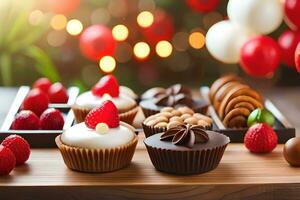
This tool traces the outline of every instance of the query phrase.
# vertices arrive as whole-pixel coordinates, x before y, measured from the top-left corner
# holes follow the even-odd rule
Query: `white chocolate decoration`
[[[131,89],[125,86],[119,86],[120,93],[126,95],[131,98],[133,99],[137,99],[138,97],[138,95]]]
[[[76,100],[75,104],[78,106],[90,108],[93,108],[100,105],[106,100],[107,100],[107,97],[103,98],[103,97],[94,96],[91,91],[90,91],[80,94]],[[116,106],[119,110],[124,110],[129,109],[135,106],[136,104],[135,100],[123,94],[120,94],[119,97],[112,97],[111,100]]]
[[[106,134],[100,134],[96,132],[96,130],[87,127],[84,122],[82,122],[73,126],[62,133],[61,138],[62,143],[69,146],[81,148],[98,149],[108,148],[112,148],[124,145],[128,143],[133,140],[135,134],[132,130],[125,126],[120,124],[120,126],[116,128],[110,128]]]
[[[95,128],[97,133],[101,134],[105,134],[108,133],[109,129],[108,125],[105,123],[99,123],[95,126],[97,127]]]

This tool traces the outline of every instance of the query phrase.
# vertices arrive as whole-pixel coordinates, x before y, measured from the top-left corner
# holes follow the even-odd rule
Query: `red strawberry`
[[[244,138],[244,143],[246,147],[250,151],[254,153],[266,153],[270,152],[276,147],[277,143],[277,135],[274,131],[269,125],[263,123],[259,123],[250,127],[246,134]]]
[[[21,110],[16,116],[12,124],[11,129],[14,130],[35,130],[39,129],[40,121],[38,117],[32,111],[28,110]]]
[[[16,164],[16,159],[12,151],[8,148],[2,145],[0,145],[0,175],[8,175],[14,168]]]
[[[41,113],[48,108],[49,101],[47,95],[39,89],[35,88],[37,89],[32,89],[28,94],[26,98],[24,99],[23,106],[22,105],[23,110],[30,110],[36,114],[38,116],[40,116]]]
[[[119,95],[119,85],[116,79],[113,75],[107,75],[103,77],[102,77],[98,83],[92,88],[92,91],[93,95],[102,97],[105,93],[109,94],[112,97],[118,97]]]
[[[10,149],[13,153],[16,159],[16,165],[20,165],[26,162],[28,159],[30,155],[30,146],[26,140],[20,136],[16,135],[10,135],[3,140],[1,144],[2,145]]]
[[[50,80],[48,78],[42,77],[44,78],[40,78],[34,82],[33,87],[33,88],[37,88],[41,90],[46,93],[48,92],[48,90],[52,84]]]
[[[101,103],[103,104],[91,110],[88,114],[85,119],[85,122],[86,126],[92,129],[96,129],[95,128],[98,123],[106,123],[110,128],[114,128],[119,126],[120,119],[119,118],[118,111],[116,107],[113,103],[112,101],[108,100]]]
[[[67,103],[68,101],[68,96],[66,88],[60,83],[58,82],[52,85],[51,86],[48,91],[48,96],[51,104],[52,103]]]
[[[43,112],[40,118],[40,125],[42,130],[62,130],[64,125],[64,119],[60,111],[56,109],[52,108],[50,108]]]
[[[298,72],[299,74],[300,72],[300,42],[299,42],[296,48],[295,53],[295,65]]]

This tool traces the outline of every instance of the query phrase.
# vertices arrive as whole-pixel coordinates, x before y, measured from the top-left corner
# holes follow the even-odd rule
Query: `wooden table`
[[[289,166],[282,157],[282,145],[278,145],[276,149],[270,154],[258,155],[252,154],[247,151],[242,144],[230,144],[227,149],[221,162],[218,168],[211,172],[200,175],[186,176],[175,176],[156,171],[152,165],[142,142],[143,137],[141,134],[139,143],[131,165],[126,168],[116,172],[100,174],[92,174],[75,172],[67,169],[57,149],[33,149],[31,157],[27,164],[16,168],[9,176],[0,177],[0,199],[72,199],[191,199],[292,199],[300,199],[300,168],[294,168]],[[287,92],[283,89],[280,96],[284,101],[279,100],[278,95],[273,91],[266,92],[294,125],[299,129],[299,103],[300,95],[299,90],[292,92]]]

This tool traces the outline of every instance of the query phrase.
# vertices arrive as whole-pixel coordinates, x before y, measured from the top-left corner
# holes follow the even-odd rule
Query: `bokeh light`
[[[130,44],[126,42],[119,42],[116,48],[115,55],[115,59],[120,63],[125,63],[129,61],[130,61],[130,60],[132,56],[132,48]]]
[[[147,10],[150,11],[154,11],[156,6],[154,0],[139,0],[138,7],[139,11]]]
[[[121,0],[110,0],[108,4],[108,9],[111,15],[117,18],[121,18],[126,16],[128,12],[128,5],[127,1]]]
[[[139,42],[135,44],[133,51],[134,51],[134,55],[139,59],[144,59],[148,57],[150,53],[150,47],[147,43],[143,42]]]
[[[174,49],[176,49],[178,51],[183,51],[187,50],[187,49],[189,46],[188,37],[189,39],[189,34],[185,32],[179,32],[175,34],[172,40],[172,45],[173,43]]]
[[[111,17],[109,11],[107,9],[103,8],[99,8],[95,10],[94,10],[91,15],[91,20],[92,24],[100,24],[107,25],[105,24],[109,23]]]
[[[56,14],[58,15],[54,15],[51,20],[50,24],[53,29],[57,30],[61,30],[65,28],[67,23],[67,19],[64,15],[60,14]]]
[[[167,61],[170,69],[175,72],[182,72],[186,70],[190,67],[191,61],[190,55],[186,52],[184,52],[174,51],[171,56],[166,59],[168,59]]]
[[[48,44],[54,47],[58,47],[63,45],[65,43],[66,39],[66,33],[63,31],[50,31],[47,36],[47,40]]]
[[[196,49],[201,49],[205,44],[205,36],[200,32],[194,32],[190,34],[189,38],[189,42],[192,47]]]
[[[116,62],[114,58],[110,56],[105,56],[101,58],[99,64],[100,69],[104,72],[107,73],[109,73],[115,70],[116,66]]]
[[[161,41],[156,44],[156,49],[155,47],[157,55],[164,58],[170,56],[172,52],[173,48],[170,42],[166,41]]]
[[[29,16],[28,20],[31,25],[38,25],[42,20],[44,15],[42,11],[38,10],[35,10],[31,12]]]
[[[140,26],[145,28],[151,26],[154,20],[154,17],[152,13],[148,11],[144,11],[140,13],[137,17],[137,22],[139,25]]]
[[[78,35],[82,32],[83,28],[83,27],[82,23],[78,20],[77,19],[74,19],[70,20],[67,24],[67,28],[66,26],[67,32],[71,35]]]
[[[122,41],[126,40],[129,34],[128,28],[124,25],[121,24],[117,25],[112,29],[112,31],[113,37],[118,41]]]

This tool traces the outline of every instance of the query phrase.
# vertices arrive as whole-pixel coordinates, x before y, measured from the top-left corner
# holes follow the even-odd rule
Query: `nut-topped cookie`
[[[180,107],[176,109],[171,107],[167,107],[163,108],[160,112],[145,119],[145,120],[142,125],[146,136],[147,137],[154,134],[162,132],[179,125],[183,124],[198,125],[202,127],[204,129],[210,129],[212,128],[212,124],[213,122],[211,118],[207,116],[200,113],[195,113],[191,108],[184,106],[186,107]]]

